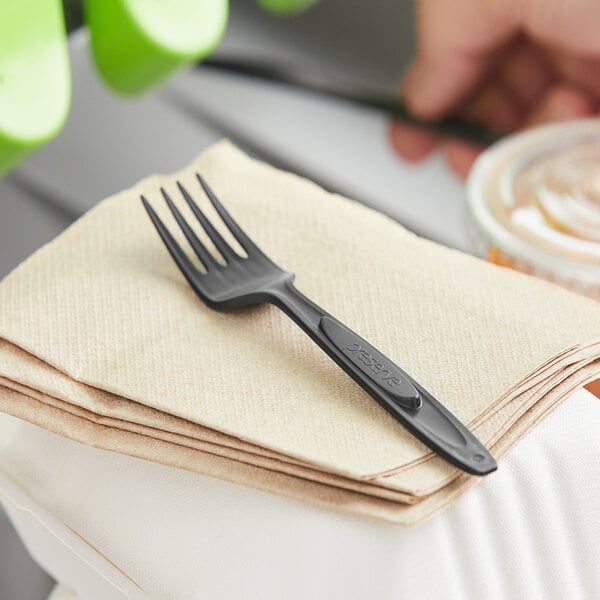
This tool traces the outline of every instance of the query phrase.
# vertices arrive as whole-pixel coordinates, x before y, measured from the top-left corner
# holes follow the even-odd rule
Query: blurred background
[[[182,167],[213,142],[226,136],[254,156],[310,178],[330,190],[347,195],[387,213],[413,231],[464,251],[468,246],[465,229],[463,187],[437,155],[418,165],[404,163],[392,152],[388,139],[388,117],[374,110],[352,106],[341,101],[238,75],[200,67],[182,71],[148,94],[124,98],[110,91],[101,81],[91,60],[86,29],[76,26],[81,20],[80,2],[65,2],[66,21],[73,24],[69,40],[73,90],[67,125],[54,140],[34,153],[0,180],[0,279],[101,199],[130,185],[152,172],[168,172]],[[327,78],[336,78],[376,91],[395,93],[412,55],[414,42],[413,3],[407,0],[322,0],[300,15],[283,17],[269,14],[249,0],[231,0],[228,29],[215,55],[266,61]],[[0,511],[0,599],[5,600],[36,600],[48,597],[54,583],[30,560],[6,517]]]

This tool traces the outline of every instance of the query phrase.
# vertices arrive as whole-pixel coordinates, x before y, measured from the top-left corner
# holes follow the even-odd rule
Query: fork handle
[[[472,474],[484,475],[495,470],[497,466],[494,459],[485,447],[464,424],[409,375],[360,336],[325,311],[303,294],[289,280],[283,282],[273,291],[277,306],[289,316],[350,376],[397,420],[428,446],[451,463]]]

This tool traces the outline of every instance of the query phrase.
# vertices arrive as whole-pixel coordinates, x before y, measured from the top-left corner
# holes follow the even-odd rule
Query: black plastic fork
[[[447,409],[416,381],[362,338],[302,294],[293,284],[294,274],[281,268],[268,258],[245,233],[226,210],[202,177],[197,173],[198,181],[218,214],[248,256],[242,257],[232,248],[198,206],[181,183],[177,184],[183,197],[222,257],[223,262],[219,261],[196,235],[165,190],[161,188],[162,194],[175,219],[204,268],[204,272],[197,268],[177,242],[143,195],[141,199],[161,238],[175,262],[197,295],[210,307],[216,310],[228,310],[261,303],[275,304],[289,316],[348,374],[366,391],[413,434],[438,454],[465,471],[477,475],[485,475],[497,469],[496,461],[482,443]]]

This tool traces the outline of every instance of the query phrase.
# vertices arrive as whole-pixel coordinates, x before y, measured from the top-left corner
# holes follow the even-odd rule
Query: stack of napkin
[[[420,382],[475,432],[498,459],[557,403],[576,388],[600,377],[600,304],[549,284],[420,239],[379,213],[325,191],[310,182],[248,158],[228,142],[220,142],[175,176],[150,176],[131,189],[107,199],[11,273],[0,285],[0,409],[80,442],[228,480],[340,510],[408,524],[419,522],[451,503],[478,480],[446,463],[413,437],[328,358],[290,319],[273,306],[259,306],[232,313],[213,312],[196,297],[164,248],[138,199],[142,193],[153,202],[164,221],[176,230],[158,191],[162,185],[177,199],[176,179],[182,181],[212,217],[216,217],[193,175],[200,171],[238,222],[273,260],[295,274],[298,288],[369,341]]]

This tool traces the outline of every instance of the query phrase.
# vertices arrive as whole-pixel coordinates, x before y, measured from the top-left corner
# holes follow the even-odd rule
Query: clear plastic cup
[[[546,126],[516,134],[490,147],[477,160],[467,180],[467,193],[473,243],[477,254],[493,262],[550,280],[572,290],[600,300],[600,119],[587,119]]]

